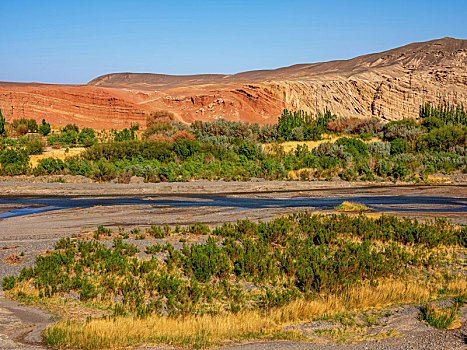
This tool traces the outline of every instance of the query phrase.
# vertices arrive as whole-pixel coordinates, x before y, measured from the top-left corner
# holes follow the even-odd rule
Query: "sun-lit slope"
[[[316,76],[331,75],[337,75],[345,77],[350,77],[358,74],[376,72],[381,69],[387,72],[391,70],[425,70],[430,67],[451,68],[456,67],[465,70],[466,59],[467,41],[450,38],[445,38],[427,42],[415,43],[380,53],[365,55],[347,60],[340,60],[310,64],[300,64],[272,70],[261,70],[244,72],[232,75],[212,74],[179,76],[144,73],[120,73],[108,74],[95,78],[88,85],[107,87],[147,89],[163,89],[208,84],[217,84],[248,83],[281,80],[301,80],[306,81]]]
[[[99,129],[120,128],[128,127],[133,123],[144,124],[148,113],[152,111],[161,109],[173,111],[178,121],[189,122],[196,120],[210,120],[221,117],[232,120],[247,120],[251,122],[268,123],[275,122],[285,105],[271,92],[266,89],[255,86],[240,86],[218,87],[210,89],[192,87],[188,89],[179,88],[160,92],[96,87],[90,86],[21,84],[21,85],[2,83],[0,87],[0,108],[7,121],[24,117],[33,118],[39,121],[43,118],[55,125],[65,125],[69,123],[74,123],[81,127],[87,126]]]
[[[361,56],[354,59],[292,66],[273,70],[261,70],[228,75],[209,74],[188,76],[173,76],[144,73],[124,73],[108,74],[97,78],[85,85],[57,85],[10,83],[0,83],[0,107],[7,120],[24,117],[39,120],[45,118],[53,124],[62,125],[70,123],[97,128],[120,128],[129,126],[134,122],[144,123],[146,114],[154,110],[165,109],[173,112],[179,121],[210,120],[222,117],[228,119],[263,123],[274,123],[283,108],[300,109],[315,112],[327,109],[341,116],[365,118],[376,116],[391,120],[406,117],[417,117],[419,105],[427,101],[438,103],[448,102],[467,105],[467,40],[444,38],[437,40],[412,44],[384,52]]]
[[[110,74],[95,79],[88,84],[92,85],[124,88],[157,89],[168,87],[181,87],[188,96],[192,85],[204,85],[205,91],[212,91],[215,86],[223,86],[227,84],[246,85],[260,89],[270,94],[283,103],[285,107],[313,111],[321,111],[327,108],[340,115],[366,117],[378,116],[388,119],[399,119],[405,117],[417,117],[419,105],[427,101],[438,103],[449,102],[467,104],[467,40],[444,38],[426,42],[415,43],[380,53],[365,55],[352,59],[309,64],[303,64],[272,70],[264,70],[245,72],[232,75],[212,75],[178,76],[124,73]],[[231,90],[226,88],[222,93]]]
[[[133,93],[117,89],[105,89],[86,86],[60,85],[30,84],[12,85],[3,82],[0,86],[0,108],[7,121],[19,118],[33,118],[39,121],[44,118],[53,125],[65,125],[69,123],[74,123],[81,127],[86,126],[97,128],[108,128],[128,126],[133,122],[144,120],[145,110],[141,109],[134,101],[147,98],[136,92]]]

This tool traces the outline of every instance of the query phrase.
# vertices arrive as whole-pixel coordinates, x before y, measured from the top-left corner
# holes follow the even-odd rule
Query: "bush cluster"
[[[68,124],[58,133],[52,134],[47,138],[47,143],[51,145],[62,146],[71,146],[80,145],[88,147],[96,143],[97,139],[94,130],[90,128],[84,128],[80,131],[77,125],[72,124]]]
[[[170,243],[147,246],[146,253],[155,255],[145,259],[137,258],[138,248],[123,241],[122,237],[114,239],[112,248],[95,240],[88,241],[66,238],[57,242],[54,251],[37,257],[34,267],[23,269],[18,277],[5,277],[2,287],[7,291],[28,280],[39,292],[39,298],[48,298],[58,295],[75,294],[81,301],[98,300],[112,302],[116,314],[133,313],[141,317],[154,313],[166,312],[175,314],[207,312],[215,304],[217,311],[250,308],[266,308],[283,305],[297,297],[308,296],[321,293],[336,293],[366,280],[375,283],[381,278],[406,273],[421,266],[441,264],[444,257],[431,248],[441,245],[454,245],[467,246],[465,227],[461,230],[451,225],[445,220],[437,220],[431,223],[420,223],[415,220],[386,216],[374,219],[363,216],[352,217],[344,215],[323,216],[300,213],[263,223],[254,223],[245,219],[234,224],[227,223],[212,230],[200,223],[186,228],[185,232],[208,236],[205,243],[184,244],[182,250],[176,250]],[[146,233],[159,239],[174,234],[170,228],[153,226]],[[96,239],[112,236],[113,232],[101,226],[95,232]],[[255,285],[254,292],[245,293],[244,284]],[[133,229],[136,238],[142,235],[140,230]]]
[[[69,124],[58,133],[49,134],[47,143],[57,146],[88,146],[87,150],[81,156],[66,160],[42,161],[32,170],[23,156],[42,152],[45,144],[39,135],[30,135],[14,138],[3,138],[0,148],[0,153],[9,152],[2,157],[0,173],[5,175],[26,174],[44,175],[49,174],[66,174],[87,176],[99,181],[129,182],[133,175],[143,177],[146,182],[173,181],[187,181],[195,179],[226,180],[246,180],[257,177],[274,180],[295,179],[332,179],[338,176],[345,181],[376,181],[395,180],[425,181],[428,175],[436,172],[451,173],[457,171],[467,171],[466,150],[467,125],[463,125],[463,107],[423,107],[420,112],[421,124],[414,120],[405,119],[388,123],[384,126],[376,119],[361,120],[338,118],[329,112],[314,116],[308,113],[284,111],[276,125],[263,126],[221,119],[210,122],[195,122],[189,126],[174,121],[175,117],[167,112],[161,111],[148,115],[148,127],[142,139],[137,139],[134,127],[116,132],[106,141],[98,143],[95,131],[87,127],[81,130],[75,125]],[[277,143],[274,153],[264,153],[260,142],[275,142],[289,140],[319,140],[324,132],[351,133],[339,138],[335,143],[325,142],[311,150],[300,144],[292,151],[286,154]],[[383,142],[362,142],[375,135],[383,138]],[[50,128],[44,120],[40,128]],[[23,120],[17,125],[27,125],[27,120]]]
[[[330,121],[337,117],[327,110],[324,114],[319,114],[315,116],[309,113],[302,111],[292,112],[285,109],[280,117],[279,116],[277,127],[277,133],[278,141],[307,141],[311,140],[315,141],[321,139],[321,134],[325,132],[327,126]]]

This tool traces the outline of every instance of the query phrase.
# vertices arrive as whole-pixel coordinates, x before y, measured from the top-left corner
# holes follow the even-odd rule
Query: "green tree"
[[[95,133],[93,129],[91,128],[85,128],[81,130],[81,131],[78,135],[78,142],[86,147],[88,147],[94,144],[96,141]]]
[[[1,112],[1,109],[0,112],[0,135],[3,135],[5,132],[5,120]]]
[[[395,163],[392,169],[392,175],[394,179],[404,180],[407,176],[408,176],[409,172],[406,166],[406,164],[401,161],[399,161]]]
[[[403,139],[402,138],[398,138],[390,142],[391,148],[390,147],[390,152],[392,155],[396,155],[400,154],[405,153],[408,151],[408,146],[407,142]]]
[[[50,133],[51,129],[51,128],[49,123],[46,123],[45,119],[43,119],[41,125],[40,125],[38,130],[41,135],[46,136]]]
[[[467,126],[445,126],[438,129],[434,129],[431,131],[420,140],[418,147],[421,151],[422,149],[427,148],[431,150],[442,151],[448,151],[457,145],[465,145],[467,136]]]
[[[80,132],[79,131],[79,127],[74,124],[68,124],[64,127],[63,131],[65,132],[70,131],[74,131],[76,133]]]

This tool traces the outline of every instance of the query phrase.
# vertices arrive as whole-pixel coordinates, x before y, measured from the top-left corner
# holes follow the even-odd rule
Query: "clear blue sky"
[[[18,0],[0,0],[0,81],[32,81],[54,83],[85,83],[97,76],[113,72],[146,72],[172,74],[218,73],[234,73],[247,70],[273,68],[295,64],[349,58],[368,53],[381,51],[416,41],[424,41],[447,36],[467,39],[467,0],[421,1],[417,0],[363,1],[264,0],[210,1],[159,1],[41,0],[26,1]]]

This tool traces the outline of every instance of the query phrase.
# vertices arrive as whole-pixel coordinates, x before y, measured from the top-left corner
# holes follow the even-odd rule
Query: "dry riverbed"
[[[311,206],[297,207],[278,206],[246,207],[206,205],[212,196],[234,199],[259,199],[266,203],[281,200],[285,201],[300,198],[337,198],[350,201],[353,197],[412,197],[423,199],[391,209],[385,204],[380,210],[376,204],[368,215],[379,215],[383,213],[427,219],[435,217],[446,217],[459,224],[467,224],[467,212],[451,210],[467,205],[467,187],[463,185],[424,186],[405,184],[373,184],[337,182],[281,182],[277,181],[227,182],[216,182],[202,181],[185,183],[135,184],[52,183],[36,183],[15,180],[0,182],[0,189],[5,203],[0,206],[0,212],[28,207],[25,203],[8,204],[5,196],[22,197],[26,199],[30,196],[56,196],[73,198],[115,198],[136,196],[145,199],[144,204],[102,205],[55,210],[7,218],[0,220],[0,276],[18,274],[22,267],[32,265],[36,256],[52,247],[59,238],[88,234],[101,225],[117,230],[121,226],[127,231],[135,227],[146,228],[153,224],[160,225],[183,226],[198,222],[214,227],[223,223],[245,219],[266,221],[278,216],[299,211],[333,212],[332,208],[325,210]],[[365,333],[359,335],[361,343],[340,345],[335,340],[324,337],[312,338],[313,343],[271,342],[231,346],[226,349],[360,349],[467,349],[466,321],[459,330],[439,331],[427,326],[417,319],[418,306],[403,306],[390,310],[388,315],[381,318],[378,324],[366,328]],[[38,342],[38,333],[50,322],[50,315],[7,301],[0,295],[0,349],[31,349],[42,348]],[[296,326],[305,334],[316,334],[315,330],[340,327],[334,324],[312,324]],[[449,198],[456,197],[456,204],[434,205],[423,198]],[[188,198],[192,205],[185,207],[156,204],[161,200],[184,201]],[[377,340],[368,338],[364,335],[392,331],[392,336]],[[133,241],[139,245],[154,244],[153,240]],[[465,307],[461,313],[465,322],[467,316]]]

